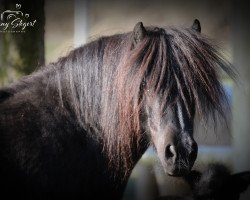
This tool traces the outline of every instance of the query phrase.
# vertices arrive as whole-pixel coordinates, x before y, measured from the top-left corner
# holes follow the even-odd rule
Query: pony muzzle
[[[183,176],[189,173],[191,170],[197,157],[198,147],[196,142],[192,140],[191,144],[187,145],[188,146],[178,145],[168,144],[165,149],[165,164],[163,165],[166,173],[171,176]]]

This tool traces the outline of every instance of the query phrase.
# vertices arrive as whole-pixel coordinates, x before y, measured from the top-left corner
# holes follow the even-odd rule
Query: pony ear
[[[146,34],[146,29],[144,27],[142,22],[138,22],[135,26],[133,30],[133,45],[134,47],[138,44],[145,38]]]
[[[191,28],[196,31],[200,33],[201,31],[201,27],[200,23],[198,19],[195,19]]]
[[[244,172],[238,173],[231,175],[231,179],[232,183],[234,186],[237,192],[242,192],[246,190],[250,184],[250,171],[248,171]]]

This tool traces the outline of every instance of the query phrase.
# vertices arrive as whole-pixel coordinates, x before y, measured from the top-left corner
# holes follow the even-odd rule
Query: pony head
[[[223,57],[214,45],[204,36],[200,33],[201,29],[199,21],[195,20],[192,27],[186,28],[164,27],[165,28],[151,27],[144,27],[142,21],[136,24],[133,31],[126,34],[115,36],[119,39],[115,41],[114,37],[108,38],[110,51],[108,55],[104,57],[104,60],[112,55],[113,60],[108,59],[107,72],[110,78],[104,80],[108,83],[103,86],[109,94],[104,97],[105,113],[110,113],[102,117],[107,140],[109,141],[106,146],[107,151],[113,165],[120,166],[125,170],[130,171],[143,153],[150,144],[154,146],[165,172],[174,176],[182,176],[189,173],[196,159],[198,148],[193,136],[193,126],[195,113],[199,115],[202,120],[212,115],[215,119],[217,114],[224,116],[224,110],[226,103],[226,95],[220,82],[219,73],[220,69],[234,79],[234,74],[228,62]],[[111,144],[111,139],[116,141]],[[108,71],[112,65],[112,71]]]
[[[118,68],[119,85],[121,108],[125,108],[127,112],[121,112],[124,124],[124,129],[132,127],[135,133],[142,132],[147,135],[148,140],[153,144],[164,169],[170,175],[177,176],[181,176],[188,173],[191,169],[196,159],[198,148],[193,136],[193,125],[195,112],[205,118],[210,114],[214,115],[217,113],[223,114],[224,103],[226,102],[225,94],[219,79],[218,71],[221,69],[233,76],[230,66],[223,58],[213,45],[200,33],[201,29],[199,21],[195,20],[191,28],[177,29],[179,28],[168,28],[144,27],[141,22],[137,23],[131,35],[131,44],[128,55],[122,62],[122,67]]]

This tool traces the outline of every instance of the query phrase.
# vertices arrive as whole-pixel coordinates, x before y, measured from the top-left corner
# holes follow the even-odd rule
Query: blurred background
[[[249,64],[250,42],[250,21],[248,4],[243,1],[226,0],[222,1],[214,0],[191,0],[187,1],[181,0],[139,0],[135,1],[129,0],[125,1],[119,0],[35,0],[31,1],[17,0],[0,0],[0,12],[1,16],[0,27],[0,86],[6,85],[18,79],[24,75],[29,74],[41,66],[56,61],[59,57],[64,56],[72,49],[101,36],[130,31],[138,21],[142,21],[145,26],[166,26],[171,25],[189,27],[195,18],[200,20],[203,33],[216,41],[221,47],[226,58],[233,63],[239,74],[238,85],[222,75],[221,78],[229,98],[232,111],[232,116],[228,110],[227,124],[219,123],[215,131],[212,125],[205,128],[197,121],[195,131],[195,138],[199,145],[199,153],[195,168],[201,168],[210,162],[223,162],[235,172],[246,170],[250,170],[250,109],[249,105],[250,99],[250,68]],[[124,199],[153,199],[158,195],[189,195],[189,189],[181,179],[168,177],[163,172],[151,147],[142,158],[134,170],[128,184]],[[21,10],[24,17],[22,22],[17,22],[16,28],[7,27],[3,24],[6,11],[19,11],[12,14],[19,15]],[[240,199],[245,200],[250,198],[249,189]]]

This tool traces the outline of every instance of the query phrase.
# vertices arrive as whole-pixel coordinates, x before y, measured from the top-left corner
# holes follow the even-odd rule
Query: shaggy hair
[[[45,94],[49,94],[57,101],[64,112],[73,112],[72,116],[77,119],[77,123],[94,138],[103,144],[103,153],[107,156],[110,166],[116,170],[122,170],[125,174],[133,168],[137,153],[145,150],[148,146],[141,124],[141,116],[143,105],[143,100],[147,95],[152,97],[160,96],[162,100],[162,110],[179,100],[183,101],[189,113],[195,108],[196,112],[205,118],[210,114],[214,115],[218,112],[223,115],[223,110],[226,96],[219,79],[219,71],[223,71],[233,78],[235,76],[229,64],[217,49],[208,39],[201,34],[189,28],[160,28],[148,27],[146,35],[138,45],[133,46],[133,32],[100,38],[72,51],[68,55],[28,76],[17,83],[3,90],[0,95],[0,101],[20,90],[31,87],[43,80],[42,77],[47,77],[46,82]],[[193,102],[193,107],[188,106]]]

